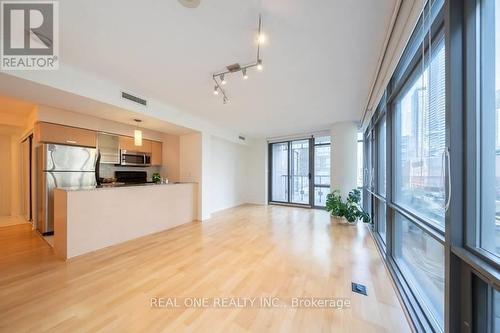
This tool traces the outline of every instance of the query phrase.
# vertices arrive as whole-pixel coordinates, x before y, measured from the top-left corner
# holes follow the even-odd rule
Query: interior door
[[[21,179],[22,183],[22,212],[25,220],[30,221],[32,220],[32,203],[31,198],[32,194],[31,191],[32,185],[31,181],[32,169],[31,171],[32,161],[31,155],[32,147],[32,137],[30,136],[21,143],[21,151],[22,157],[21,161],[22,167],[22,175]]]

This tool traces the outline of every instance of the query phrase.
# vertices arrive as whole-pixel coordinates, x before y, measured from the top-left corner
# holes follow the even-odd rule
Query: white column
[[[357,187],[357,136],[358,128],[356,122],[340,122],[334,124],[331,129],[331,138],[332,142],[331,147],[331,187],[332,191],[337,189],[341,191],[342,196],[346,196],[348,192]]]

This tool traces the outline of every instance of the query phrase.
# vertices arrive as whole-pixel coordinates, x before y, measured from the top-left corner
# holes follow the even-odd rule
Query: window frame
[[[422,18],[420,18],[408,45],[404,52],[393,76],[390,81],[377,109],[365,132],[365,140],[376,131],[377,125],[381,114],[386,113],[386,198],[381,197],[367,186],[364,187],[366,194],[372,202],[371,209],[372,217],[377,217],[377,200],[385,200],[386,210],[386,240],[385,244],[378,232],[372,233],[397,286],[399,293],[403,300],[416,328],[426,332],[438,332],[443,330],[446,325],[446,321],[440,325],[425,305],[418,301],[421,297],[415,293],[393,256],[393,252],[395,244],[395,214],[398,213],[429,235],[446,248],[444,231],[437,228],[431,223],[394,203],[393,197],[394,189],[393,169],[395,171],[394,158],[395,151],[394,142],[394,135],[395,109],[393,103],[398,94],[411,79],[411,75],[418,70],[418,66],[421,59],[421,51],[424,41],[419,30],[422,30]],[[431,31],[431,41],[432,45],[445,34],[444,27],[444,1],[436,0],[432,9],[432,23],[425,26]],[[378,222],[375,218],[373,229],[378,231]],[[414,43],[417,38],[423,39],[418,43]],[[446,302],[443,316],[446,318]],[[425,52],[428,53],[426,45],[424,45]],[[372,157],[377,153],[372,151]],[[445,269],[445,283],[446,281],[446,266]],[[429,9],[427,3],[425,11]],[[434,8],[440,8],[437,12]],[[446,289],[444,296],[446,301]]]
[[[465,34],[465,47],[467,60],[464,65],[464,71],[467,78],[465,86],[466,93],[469,98],[465,100],[466,116],[465,120],[466,150],[465,168],[467,173],[466,178],[465,191],[467,204],[465,209],[466,223],[465,237],[463,246],[473,254],[500,270],[500,257],[481,247],[481,229],[480,224],[483,220],[483,216],[487,215],[484,208],[483,198],[487,196],[484,192],[486,187],[483,167],[487,164],[483,161],[485,148],[483,142],[494,140],[495,133],[489,133],[482,129],[483,122],[482,113],[484,98],[484,94],[481,94],[482,84],[482,55],[481,16],[482,10],[477,10],[485,0],[466,0],[465,5],[465,14],[468,18]]]
[[[368,185],[364,176],[364,203],[374,218],[373,232],[372,234],[396,286],[396,290],[403,301],[416,331],[430,332],[441,331],[452,332],[469,331],[481,320],[492,320],[492,297],[494,290],[500,290],[500,272],[498,263],[479,248],[467,245],[466,234],[479,218],[471,212],[477,212],[477,192],[470,192],[474,189],[472,180],[476,179],[475,161],[478,147],[474,132],[470,132],[470,125],[474,125],[477,96],[476,60],[477,52],[475,40],[477,31],[476,9],[481,0],[436,0],[427,3],[422,13],[430,13],[430,19],[423,20],[421,15],[381,99],[379,106],[370,121],[364,133],[365,145],[365,165],[367,165],[368,139],[373,137],[373,132],[379,116],[379,110],[386,106],[387,126],[387,191],[386,200],[387,244],[384,245],[377,231],[376,201],[382,199]],[[445,36],[445,64],[446,68],[445,87],[446,94],[445,135],[449,154],[450,168],[447,173],[447,182],[451,182],[452,192],[446,187],[446,195],[450,200],[450,207],[445,213],[445,231],[436,230],[423,219],[395,204],[392,197],[394,190],[392,181],[394,165],[394,99],[403,88],[421,58],[422,38],[431,30],[431,42],[435,37],[437,32],[443,29]],[[393,257],[395,220],[393,215],[397,212],[445,246],[445,261],[444,320],[443,327],[434,324],[428,314],[420,305]],[[484,318],[474,319],[473,302],[475,297],[482,297]],[[473,290],[471,282],[473,278],[484,282],[479,290]],[[488,322],[487,328],[482,328],[488,332],[493,332],[493,322]],[[372,149],[372,159],[375,153]]]

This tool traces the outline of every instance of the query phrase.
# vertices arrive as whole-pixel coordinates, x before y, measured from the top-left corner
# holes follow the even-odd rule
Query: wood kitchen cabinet
[[[120,136],[119,141],[120,149],[125,149],[125,150],[142,152],[151,153],[152,146],[152,142],[149,140],[143,139],[142,142],[142,146],[136,146],[134,143],[134,137]]]
[[[151,158],[151,165],[154,166],[161,166],[162,164],[162,142],[152,141]]]
[[[34,133],[36,142],[41,143],[54,143],[79,146],[91,147],[96,148],[96,132],[90,130],[43,122],[39,122],[35,124],[35,129]]]

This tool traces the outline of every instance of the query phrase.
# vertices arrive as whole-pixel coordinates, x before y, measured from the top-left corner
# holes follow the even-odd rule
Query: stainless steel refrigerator
[[[53,192],[54,188],[78,188],[92,186],[96,186],[96,177],[95,172],[97,156],[96,149],[92,148],[81,147],[52,144],[44,144],[37,148],[38,176],[37,224],[37,228],[41,234],[46,235],[54,234],[54,196]]]

